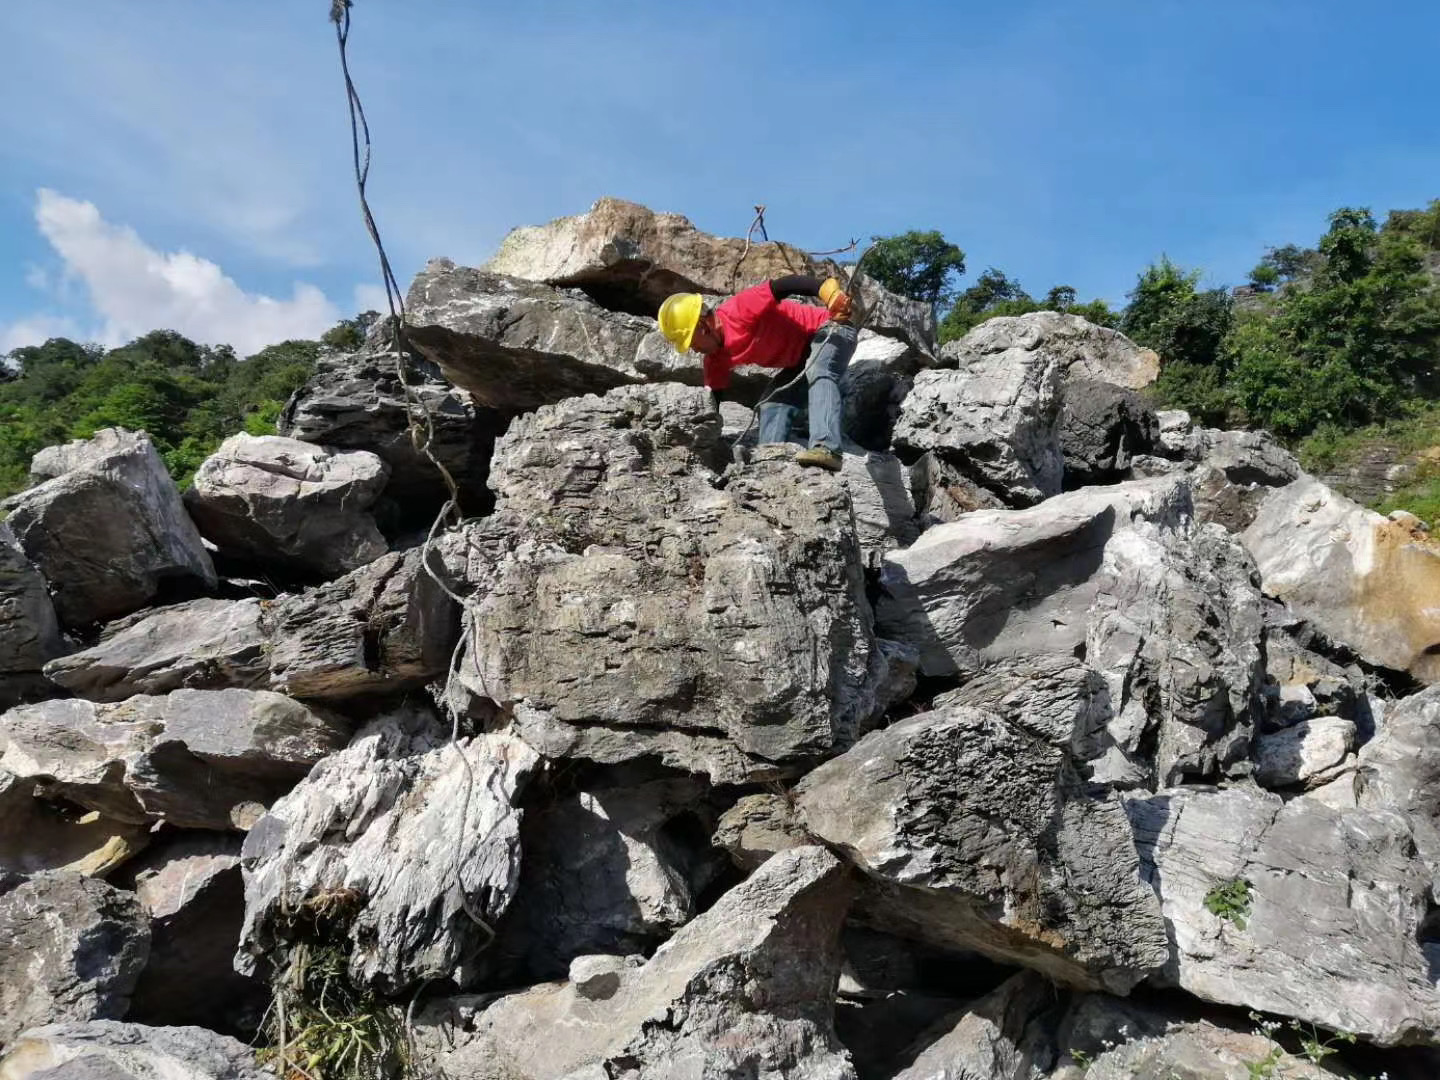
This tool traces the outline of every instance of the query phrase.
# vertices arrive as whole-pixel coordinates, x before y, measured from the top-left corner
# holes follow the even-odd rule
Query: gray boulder
[[[850,496],[856,531],[866,566],[877,569],[885,552],[909,546],[919,534],[907,471],[898,458],[891,453],[844,453],[839,478]],[[757,460],[776,451],[757,451],[751,460]],[[780,452],[788,456],[792,450]]]
[[[149,837],[147,825],[115,821],[93,812],[77,814],[72,808],[36,797],[37,782],[0,767],[0,894],[8,890],[28,876],[48,870],[65,870],[92,876],[106,876],[146,847]]]
[[[500,499],[497,515],[455,536],[457,583],[474,597],[459,678],[474,698],[506,709],[518,734],[546,756],[612,763],[648,758],[725,781],[773,777],[848,745],[884,706],[893,663],[874,638],[849,496],[840,479],[795,466],[787,454],[769,454],[720,478],[719,425],[702,391],[665,384],[576,399],[518,418],[498,445],[490,480]]]
[[[1357,798],[1360,807],[1375,810],[1393,810],[1405,816],[1413,832],[1417,849],[1440,884],[1440,688],[1431,688],[1400,700],[1387,711],[1380,733],[1359,752]]]
[[[213,565],[149,436],[105,428],[92,438],[44,450],[33,470],[43,482],[0,503],[19,545],[50,585],[56,614],[63,625],[76,626],[133,612],[152,600],[166,583],[198,589],[213,588],[217,582]]]
[[[0,765],[15,775],[36,781],[45,795],[59,796],[120,822],[166,821],[181,827],[219,829],[246,828],[264,807],[295,784],[313,764],[345,743],[349,723],[269,691],[221,690],[178,690],[164,696],[137,696],[117,704],[98,704],[78,699],[57,700],[14,708],[0,717]]]
[[[639,968],[612,961],[604,978],[541,985],[500,999],[478,1016],[472,1037],[456,1033],[456,1049],[428,1054],[427,1062],[456,1078],[506,1078],[510,1080],[653,1080],[681,1076],[736,1080],[749,1077],[787,1077],[793,1080],[853,1080],[855,1074],[833,1033],[831,1014],[840,961],[838,937],[850,896],[842,863],[822,848],[806,847],[779,854],[682,929]],[[438,1047],[445,1034],[436,1030],[421,1042]]]
[[[842,427],[846,436],[867,450],[882,452],[889,450],[894,428],[917,371],[934,363],[928,354],[902,340],[865,329],[861,331],[856,348],[842,381],[843,404]]]
[[[1299,722],[1291,727],[1259,736],[1255,743],[1255,780],[1269,788],[1284,788],[1293,786],[1316,787],[1335,779],[1353,760],[1351,753],[1355,745],[1356,729],[1353,722],[1339,717],[1319,717]]]
[[[923,675],[975,674],[996,660],[1058,654],[1083,657],[1106,681],[1112,718],[1106,726],[1114,753],[1096,767],[1096,779],[1129,784],[1210,775],[1243,758],[1261,667],[1262,615],[1252,567],[1242,549],[1217,526],[1192,527],[1188,489],[1182,477],[1164,477],[1067,493],[1027,510],[977,511],[928,530],[911,548],[886,555],[876,616],[879,632],[919,649]]]
[[[1141,390],[1153,383],[1159,374],[1160,362],[1156,352],[1137,345],[1118,331],[1096,325],[1079,316],[1050,311],[1041,311],[1018,316],[1007,316],[988,319],[942,351],[942,365],[973,354],[1001,352],[1011,348],[1026,352],[1044,352],[1053,356],[1066,380],[1093,380],[1112,384],[1130,390]]]
[[[1342,497],[1311,477],[1303,476],[1285,487],[1270,489],[1241,538],[1257,564],[1264,589],[1333,640],[1345,644],[1370,663],[1405,671],[1426,684],[1440,679],[1440,546],[1411,523],[1391,520]]]
[[[1250,526],[1261,504],[1269,497],[1272,488],[1287,486],[1302,475],[1298,462],[1266,432],[1228,431],[1201,428],[1190,431],[1183,438],[1183,455],[1192,465],[1191,482],[1198,520],[1217,522],[1233,532],[1242,532]]]
[[[395,992],[423,979],[468,978],[480,944],[488,943],[493,926],[515,895],[519,879],[521,814],[514,801],[540,759],[513,736],[491,733],[450,742],[448,729],[430,714],[395,712],[379,717],[360,730],[347,748],[326,758],[248,832],[243,852],[246,913],[235,968],[249,975],[271,964],[302,926],[323,925],[349,936],[349,976],[357,983]]]
[[[61,1023],[35,1028],[20,1036],[0,1059],[0,1076],[7,1080],[217,1080],[268,1080],[273,1074],[257,1066],[254,1049],[238,1040],[196,1027],[153,1027],[110,1020],[94,1020],[87,1022]]]
[[[776,853],[805,845],[811,842],[792,800],[785,796],[773,794],[757,794],[743,797],[720,817],[714,837],[714,843],[728,852],[736,865],[747,872],[756,869]]]
[[[1185,453],[1193,424],[1190,414],[1184,410],[1158,410],[1156,414],[1157,426],[1157,452],[1168,457],[1182,457]]]
[[[1086,1080],[1168,1080],[1179,1075],[1187,1080],[1245,1080],[1256,1075],[1252,1069],[1269,1063],[1270,1075],[1288,1080],[1334,1080],[1336,1072],[1288,1051],[1265,1034],[1232,1031],[1204,1021],[1177,1026],[1167,1032],[1123,1042],[1093,1059],[1082,1072]],[[1078,1079],[1081,1073],[1077,1070],[1073,1075]]]
[[[177,689],[268,688],[311,701],[339,701],[421,687],[445,670],[459,630],[456,606],[423,567],[421,547],[402,553],[391,553],[335,581],[269,601],[204,599],[162,608],[117,629],[92,647],[52,662],[44,670],[49,679],[78,695],[97,701],[120,701],[137,694],[155,694]]]
[[[643,339],[655,328],[652,320],[605,310],[580,295],[533,282],[453,265],[448,259],[436,259],[417,276],[407,295],[407,336],[424,357],[436,365],[453,384],[469,392],[478,405],[513,414],[578,395],[599,392],[643,379],[634,362]]]
[[[1063,487],[1072,489],[1091,484],[1113,482],[1127,475],[1135,456],[1149,453],[1155,447],[1159,427],[1154,413],[1135,392],[1109,383],[1086,379],[1071,379],[1065,384],[1060,436],[1064,462]]]
[[[53,607],[43,578],[26,557],[9,525],[0,521],[0,709],[16,704],[28,694],[37,693],[43,684],[42,670],[44,663],[65,651]]]
[[[962,1080],[967,1077],[983,1077],[992,1080],[1030,1080],[1049,1065],[1054,1053],[1042,1016],[1053,1005],[1054,989],[1046,979],[1030,971],[1013,976],[997,989],[969,1006],[963,1013],[946,1021],[938,1038],[929,1038],[908,1066],[894,1075],[893,1080]]]
[[[339,576],[375,560],[389,550],[370,511],[388,480],[389,468],[378,456],[365,450],[339,451],[276,435],[256,436],[240,433],[226,440],[199,468],[184,501],[201,532],[225,557],[325,577]]]
[[[999,497],[966,476],[960,469],[933,453],[925,453],[909,468],[909,475],[918,524],[921,531],[933,525],[957,520],[963,515],[979,509],[1003,509],[1006,505]]]
[[[1208,1001],[1246,1007],[1352,1033],[1380,1045],[1436,1041],[1440,1002],[1428,956],[1434,946],[1427,943],[1431,875],[1415,854],[1414,839],[1402,816],[1391,811],[1335,810],[1307,797],[1286,802],[1275,794],[1239,788],[1222,791],[1175,789],[1127,802],[1144,873],[1158,895],[1170,936],[1170,956],[1160,980]]]
[[[395,351],[323,354],[309,380],[288,400],[276,426],[282,436],[341,451],[365,450],[379,456],[390,469],[383,496],[406,507],[439,506],[449,495],[438,469],[410,438],[413,419],[429,449],[456,481],[465,513],[478,513],[489,508],[489,494],[484,485],[494,438],[502,432],[509,416],[476,406],[466,392],[450,385],[435,366],[417,358],[404,362],[406,386],[402,385]]]
[[[233,834],[190,832],[167,837],[125,868],[123,881],[131,885],[150,920],[151,946],[148,961],[136,984],[127,1018],[138,1023],[162,1025],[192,1025],[249,1036],[257,1029],[269,998],[268,989],[258,981],[245,978],[233,970],[233,960],[244,915],[244,895],[240,861],[241,839]]]
[[[814,769],[796,788],[797,809],[810,832],[840,850],[874,882],[866,900],[867,920],[881,928],[948,947],[978,951],[998,961],[1030,967],[1066,985],[1124,993],[1161,967],[1166,957],[1165,930],[1155,898],[1142,881],[1125,813],[1115,796],[1090,797],[1069,750],[1074,733],[1068,725],[1043,716],[1004,717],[962,705],[915,715],[864,738],[847,753]]]
[[[94,878],[66,872],[46,872],[32,878],[0,897],[0,1047],[12,1043],[22,1032],[39,1025],[69,1020],[113,1019],[123,1016],[136,981],[145,964],[150,946],[148,921],[135,897]]]

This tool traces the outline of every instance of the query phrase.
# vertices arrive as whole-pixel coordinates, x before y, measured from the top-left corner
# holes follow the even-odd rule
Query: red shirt
[[[769,283],[765,282],[745,289],[720,304],[714,313],[723,331],[724,347],[703,358],[704,386],[716,390],[725,390],[730,386],[732,369],[746,364],[785,368],[799,365],[806,355],[810,338],[831,316],[825,307],[776,301]]]

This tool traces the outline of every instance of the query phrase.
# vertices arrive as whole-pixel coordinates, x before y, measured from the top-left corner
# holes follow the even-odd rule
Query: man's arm
[[[851,313],[851,300],[837,279],[831,277],[822,281],[812,276],[798,274],[770,280],[769,284],[773,296],[777,303],[791,296],[803,295],[818,298],[830,312],[831,316],[838,321],[848,321]]]

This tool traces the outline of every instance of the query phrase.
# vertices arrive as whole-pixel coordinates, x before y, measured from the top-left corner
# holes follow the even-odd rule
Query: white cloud
[[[37,197],[36,218],[39,229],[63,260],[65,274],[82,282],[102,329],[91,337],[113,346],[158,328],[173,329],[203,344],[229,343],[243,356],[286,338],[315,338],[339,319],[341,311],[314,285],[297,283],[289,300],[246,292],[215,263],[184,251],[164,253],[147,246],[133,229],[106,222],[95,205],[42,188]],[[10,348],[52,335],[46,329],[59,323],[49,316],[36,316],[0,329],[0,342],[10,341]]]
[[[383,314],[387,314],[389,309],[386,290],[382,286],[373,284],[358,284],[354,290],[354,309],[356,313],[362,313],[368,311],[373,311]]]
[[[17,348],[40,344],[52,337],[67,337],[84,339],[88,336],[82,333],[74,320],[64,317],[42,314],[24,318],[10,324],[0,325],[0,355],[4,355]]]

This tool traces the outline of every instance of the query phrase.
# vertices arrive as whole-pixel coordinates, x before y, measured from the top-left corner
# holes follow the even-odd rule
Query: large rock
[[[1160,968],[1166,959],[1165,930],[1155,898],[1139,877],[1137,858],[1125,814],[1116,796],[1089,796],[1069,749],[1075,733],[1067,717],[1039,715],[1005,717],[962,705],[916,715],[865,737],[852,750],[812,771],[796,788],[797,806],[809,830],[844,853],[875,882],[865,904],[874,925],[949,947],[975,950],[999,961],[1031,967],[1060,983],[1123,993]]]
[[[309,379],[287,402],[276,426],[280,435],[343,451],[364,450],[378,455],[390,469],[383,497],[398,502],[404,510],[438,506],[449,496],[443,478],[424,450],[435,457],[456,482],[464,513],[477,514],[489,509],[490,497],[485,482],[494,439],[503,429],[509,417],[475,405],[467,393],[448,384],[434,365],[417,358],[404,361],[406,386],[402,386],[397,353],[388,350],[323,355]],[[412,421],[422,437],[418,449],[411,436]]]
[[[879,335],[868,329],[861,331],[856,348],[842,380],[842,428],[846,436],[865,449],[883,453],[889,449],[894,429],[916,373],[933,362],[927,354],[901,340]]]
[[[1255,743],[1255,780],[1266,787],[1279,788],[1301,785],[1308,788],[1319,786],[1333,779],[1353,760],[1350,755],[1355,743],[1356,728],[1353,722],[1337,717],[1318,717],[1300,722],[1294,726],[1260,736]]]
[[[1241,537],[1259,569],[1265,593],[1276,597],[1331,638],[1352,648],[1369,663],[1406,671],[1426,683],[1440,680],[1440,544],[1410,523],[1391,520],[1350,501],[1306,475],[1286,486],[1270,491]]]
[[[1248,1007],[1355,1034],[1382,1045],[1437,1041],[1440,1005],[1429,958],[1436,946],[1427,942],[1431,876],[1416,854],[1411,831],[1401,816],[1391,811],[1335,810],[1307,797],[1286,802],[1274,794],[1239,788],[1222,791],[1175,789],[1127,803],[1144,872],[1159,897],[1172,943],[1162,979],[1208,1001]]]
[[[421,687],[445,670],[459,630],[456,606],[422,566],[422,547],[402,553],[391,553],[335,581],[269,601],[204,599],[161,608],[114,631],[92,647],[49,663],[44,670],[49,679],[74,693],[98,701],[120,701],[137,694],[159,694],[175,689],[272,688],[306,700],[336,701]]]
[[[1095,483],[1114,482],[1127,474],[1134,457],[1152,452],[1158,437],[1158,425],[1154,413],[1135,392],[1104,382],[1088,379],[1070,379],[1064,388],[1060,438],[1064,461],[1063,487],[1072,489]]]
[[[1387,711],[1380,733],[1359,752],[1358,804],[1367,809],[1399,811],[1408,820],[1420,854],[1440,884],[1440,688],[1432,688],[1403,699]]]
[[[540,986],[500,999],[479,1016],[474,1036],[434,1061],[450,1077],[519,1080],[657,1080],[674,1077],[702,1077],[726,1080],[782,1076],[795,1080],[853,1080],[855,1075],[833,1032],[831,1014],[840,961],[838,937],[850,896],[842,863],[822,848],[807,847],[777,855],[704,914],[681,929],[641,968],[613,964],[606,976]]]
[[[958,520],[963,515],[979,509],[1003,509],[1006,505],[998,496],[968,477],[958,468],[933,453],[925,453],[909,469],[911,489],[920,531],[932,525]]]
[[[1202,428],[1186,432],[1179,452],[1192,464],[1191,484],[1195,499],[1197,518],[1202,521],[1215,521],[1233,532],[1242,532],[1250,526],[1261,503],[1269,497],[1270,489],[1287,485],[1302,475],[1298,462],[1266,432],[1228,431]]]
[[[0,1047],[10,1043],[23,1031],[44,1024],[68,1020],[114,1019],[124,1016],[134,984],[145,964],[149,948],[149,923],[135,897],[92,877],[66,872],[50,872],[38,875],[0,897]]]
[[[74,627],[132,612],[155,598],[163,586],[213,588],[217,581],[213,565],[149,436],[112,428],[99,431],[93,438],[42,451],[32,468],[44,481],[0,504],[21,547],[50,584],[56,613],[63,624]]]
[[[301,931],[321,928],[349,942],[349,976],[358,983],[396,991],[421,980],[455,978],[462,984],[496,920],[514,896],[520,876],[519,814],[514,799],[539,761],[533,750],[507,734],[485,734],[450,742],[448,729],[427,713],[392,712],[365,725],[346,749],[329,757],[249,831],[243,852],[247,912],[235,967],[253,975]]]
[[[1251,564],[1237,543],[1218,527],[1191,525],[1189,493],[1183,477],[1163,477],[1066,493],[1026,511],[977,511],[930,529],[909,549],[886,555],[876,617],[880,633],[919,648],[924,675],[974,674],[996,660],[1053,655],[1080,656],[1106,680],[1113,718],[1106,725],[1114,751],[1095,777],[1113,782],[1145,783],[1208,775],[1242,758],[1261,670],[1262,614]]]
[[[586,393],[602,392],[644,378],[635,361],[643,339],[655,328],[652,320],[606,311],[577,294],[545,285],[454,265],[447,259],[432,260],[411,285],[407,299],[407,337],[455,385],[469,392],[478,405],[513,414]]]
[[[182,1080],[268,1080],[273,1074],[257,1066],[254,1049],[238,1040],[196,1027],[153,1027],[110,1020],[94,1020],[87,1023],[60,1023],[32,1029],[15,1041],[0,1060],[0,1080]]]
[[[339,451],[276,435],[256,436],[240,433],[226,440],[199,468],[184,501],[203,535],[215,545],[221,555],[253,564],[324,577],[335,577],[369,563],[389,551],[370,511],[386,484],[390,470],[381,458],[365,450]]]
[[[1179,1025],[1162,1034],[1126,1041],[1094,1057],[1083,1071],[1084,1080],[1170,1080],[1178,1076],[1190,1080],[1249,1080],[1257,1076],[1283,1077],[1287,1080],[1335,1080],[1336,1072],[1289,1052],[1265,1034],[1232,1031],[1207,1022]],[[1268,1066],[1273,1071],[1256,1073],[1254,1069]]]
[[[894,1075],[893,1080],[961,1080],[966,1077],[983,1077],[992,1080],[1030,1080],[1048,1065],[1054,1050],[1040,1020],[1043,1013],[1053,1004],[1054,990],[1044,978],[1029,972],[1014,976],[990,994],[971,1005],[964,1013],[948,1022],[943,1033],[923,1047],[908,1066]]]
[[[64,652],[53,606],[43,578],[26,557],[9,525],[0,521],[0,709],[17,703],[43,683],[41,671],[45,662]]]
[[[240,860],[241,839],[233,834],[190,832],[167,838],[125,868],[124,880],[133,883],[137,897],[150,920],[151,944],[149,959],[135,987],[127,1018],[140,1023],[163,1025],[193,1025],[249,1036],[257,1029],[269,999],[268,989],[259,981],[245,978],[233,970],[233,960],[244,915],[244,896]]]
[[[140,822],[162,820],[181,827],[219,829],[244,828],[269,804],[295,784],[312,765],[344,744],[350,725],[338,717],[317,712],[271,691],[221,690],[178,690],[164,696],[137,696],[117,704],[98,704],[78,699],[56,700],[14,708],[0,717],[0,764],[14,774],[39,782],[43,791],[97,811],[116,821]]]
[[[882,708],[892,660],[874,638],[849,496],[839,479],[794,465],[789,454],[771,452],[720,479],[726,457],[704,392],[666,384],[574,399],[517,419],[497,447],[490,483],[501,498],[496,516],[455,536],[460,586],[475,593],[459,677],[475,698],[499,705],[512,717],[517,732],[545,755],[611,763],[648,758],[725,781],[772,777],[843,748]]]
[[[1053,356],[1066,380],[1093,380],[1112,384],[1130,390],[1142,390],[1158,378],[1160,367],[1159,356],[1152,350],[1140,347],[1118,331],[1096,325],[1079,316],[1050,311],[1042,312],[988,319],[942,352],[941,364],[953,363],[969,355],[1001,352],[1012,349],[1027,352],[1043,352]]]
[[[850,495],[857,536],[867,568],[878,568],[885,552],[909,546],[919,534],[907,469],[894,454],[870,452],[861,454],[844,453],[840,480]]]
[[[110,820],[94,812],[79,812],[66,803],[55,803],[35,796],[36,780],[19,776],[0,766],[0,894],[30,875],[49,870],[68,870],[92,876],[107,875],[147,846],[148,825]]]

